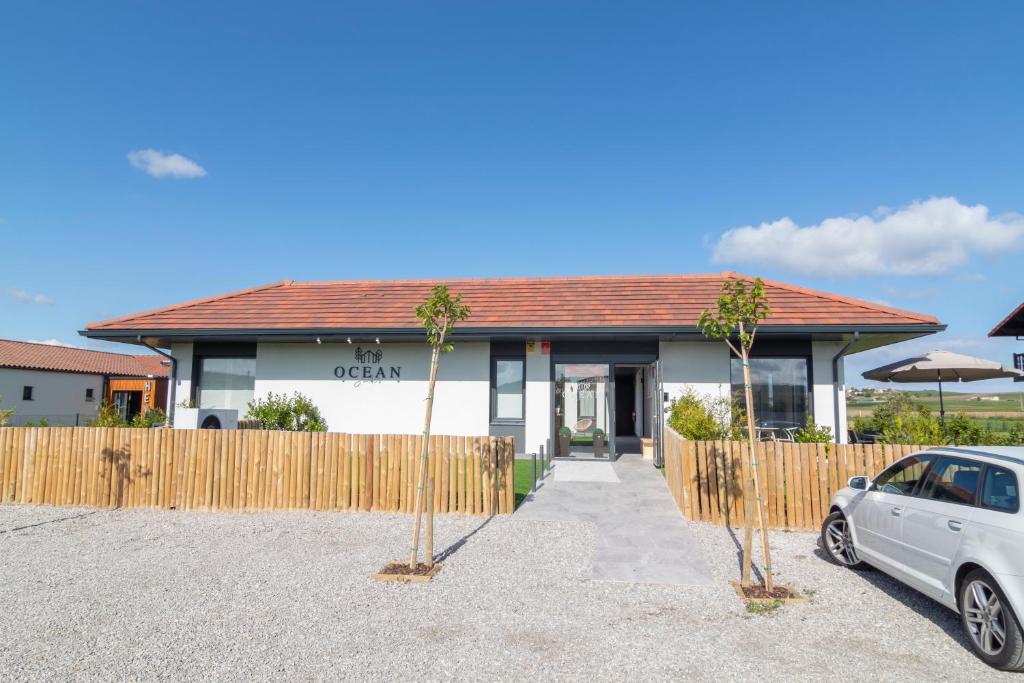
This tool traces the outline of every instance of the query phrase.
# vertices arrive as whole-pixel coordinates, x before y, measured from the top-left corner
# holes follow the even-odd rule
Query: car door
[[[903,550],[902,545],[903,523],[903,512],[934,458],[930,455],[922,454],[907,457],[895,463],[877,477],[852,510],[854,541],[858,554],[865,560],[881,569],[896,573],[903,573]]]
[[[936,599],[942,598],[948,586],[952,584],[953,563],[974,513],[983,464],[969,459],[942,455],[931,467],[917,496],[908,501],[904,512],[903,541],[908,582],[919,590]]]

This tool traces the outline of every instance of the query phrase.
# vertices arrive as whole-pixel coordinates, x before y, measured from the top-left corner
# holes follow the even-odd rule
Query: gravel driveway
[[[409,518],[396,515],[303,512],[246,514],[92,510],[0,505],[0,680],[47,679],[392,679],[396,678],[498,680],[531,678],[573,680],[714,678],[788,680],[850,677],[868,672],[874,680],[1024,678],[995,672],[976,660],[967,649],[954,614],[875,572],[857,573],[834,567],[819,557],[814,535],[775,533],[772,541],[783,580],[813,591],[813,605],[787,606],[768,617],[748,615],[726,583],[735,573],[735,547],[727,529],[689,523],[719,583],[709,588],[604,582],[589,580],[594,528],[584,523],[448,517],[437,519],[438,550],[464,539],[433,584],[412,586],[372,582],[367,576],[408,546]]]

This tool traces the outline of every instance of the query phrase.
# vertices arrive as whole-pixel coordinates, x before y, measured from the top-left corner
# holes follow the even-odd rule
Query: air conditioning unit
[[[238,425],[238,409],[190,409],[180,408],[175,411],[174,427],[180,429],[236,429]]]
[[[199,429],[236,429],[238,425],[238,410],[234,409],[199,409],[197,419]]]

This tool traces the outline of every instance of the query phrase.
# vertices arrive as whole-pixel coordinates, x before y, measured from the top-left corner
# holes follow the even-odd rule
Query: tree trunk
[[[429,436],[431,423],[433,401],[440,350],[444,343],[444,336],[442,335],[439,344],[433,348],[429,378],[423,434],[423,441],[420,458],[420,469],[416,491],[415,510],[415,517],[410,554],[410,568],[415,568],[417,564],[417,553],[425,499],[424,490],[427,477]]]
[[[744,499],[744,533],[742,559],[741,586],[751,586],[751,566],[753,562],[752,551],[753,543],[754,495],[750,480],[745,478],[742,482],[742,488]],[[744,391],[748,437],[748,445],[746,462],[748,474],[754,471],[756,435],[752,405],[753,404],[748,354],[747,350],[741,347],[741,358],[743,371]]]
[[[753,403],[748,350],[743,347],[742,357],[748,432],[748,462],[750,466],[751,482],[752,486],[745,486],[745,505],[746,519],[744,545],[744,561],[742,585],[749,585],[752,548],[752,503],[756,503],[759,529],[761,537],[764,568],[765,588],[771,592],[774,586],[769,545],[768,541],[765,503],[761,492],[759,468],[760,464],[757,459],[756,436],[754,426]]]

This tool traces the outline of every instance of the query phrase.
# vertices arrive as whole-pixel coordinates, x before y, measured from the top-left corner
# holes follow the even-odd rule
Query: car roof
[[[956,455],[979,457],[987,457],[999,460],[1008,461],[1020,465],[1024,465],[1024,447],[998,446],[990,446],[954,447],[950,446],[932,448],[927,451],[933,453],[946,453]]]

